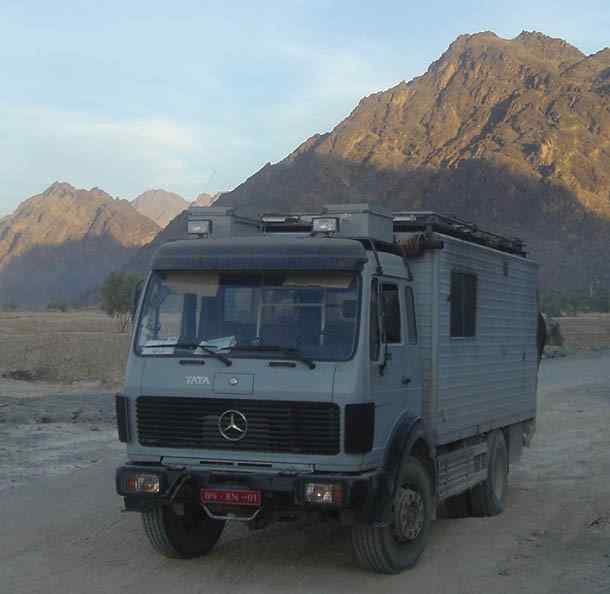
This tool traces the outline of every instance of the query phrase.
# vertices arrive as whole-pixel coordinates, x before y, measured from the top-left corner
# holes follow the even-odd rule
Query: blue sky
[[[422,73],[459,34],[491,29],[503,37],[514,37],[524,28],[563,38],[589,54],[610,44],[610,11],[607,1],[510,2],[508,11],[501,2],[334,2],[321,0],[268,2],[136,2],[37,2],[1,0],[0,13],[0,214],[10,212],[19,202],[59,179],[84,188],[99,186],[114,196],[132,198],[146,189],[160,187],[175,191],[190,199],[200,192],[232,189],[267,162],[277,162],[310,135],[332,129],[365,96]]]

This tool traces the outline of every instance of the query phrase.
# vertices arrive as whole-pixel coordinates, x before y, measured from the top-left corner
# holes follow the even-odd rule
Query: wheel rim
[[[400,542],[406,542],[416,540],[422,531],[425,523],[425,507],[423,498],[418,492],[408,488],[400,488],[397,494],[394,509],[394,520],[393,529],[395,538]]]
[[[505,490],[506,481],[506,477],[505,468],[506,466],[504,458],[502,455],[496,455],[494,463],[494,471],[493,488],[495,497],[500,501],[503,499]]]

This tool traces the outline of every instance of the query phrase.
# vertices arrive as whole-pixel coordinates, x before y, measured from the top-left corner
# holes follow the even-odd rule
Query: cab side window
[[[395,344],[401,342],[401,318],[399,289],[397,285],[392,283],[382,283],[382,290],[383,316],[383,335],[385,344]]]
[[[371,284],[371,289],[369,313],[369,345],[370,361],[377,361],[380,355],[381,341],[379,322],[379,289],[377,280],[374,278]]]

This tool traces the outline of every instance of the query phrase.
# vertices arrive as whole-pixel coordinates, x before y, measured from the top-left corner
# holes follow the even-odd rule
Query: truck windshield
[[[197,345],[222,352],[231,351],[231,357],[250,356],[278,358],[279,348],[296,349],[305,357],[318,360],[348,360],[355,349],[360,299],[359,276],[351,273],[306,272],[219,273],[208,271],[153,272],[143,303],[137,333],[137,353],[144,356],[184,354],[183,345],[192,346],[191,355],[205,354]],[[265,345],[276,347],[274,354],[265,351]]]

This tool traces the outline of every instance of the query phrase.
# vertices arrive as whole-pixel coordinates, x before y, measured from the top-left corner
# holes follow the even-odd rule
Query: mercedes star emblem
[[[247,430],[247,421],[244,414],[235,410],[227,410],[220,415],[218,422],[219,433],[226,439],[230,441],[239,441],[245,437]]]
[[[233,377],[229,380],[229,384],[233,386],[240,384],[238,378],[234,377]]]

